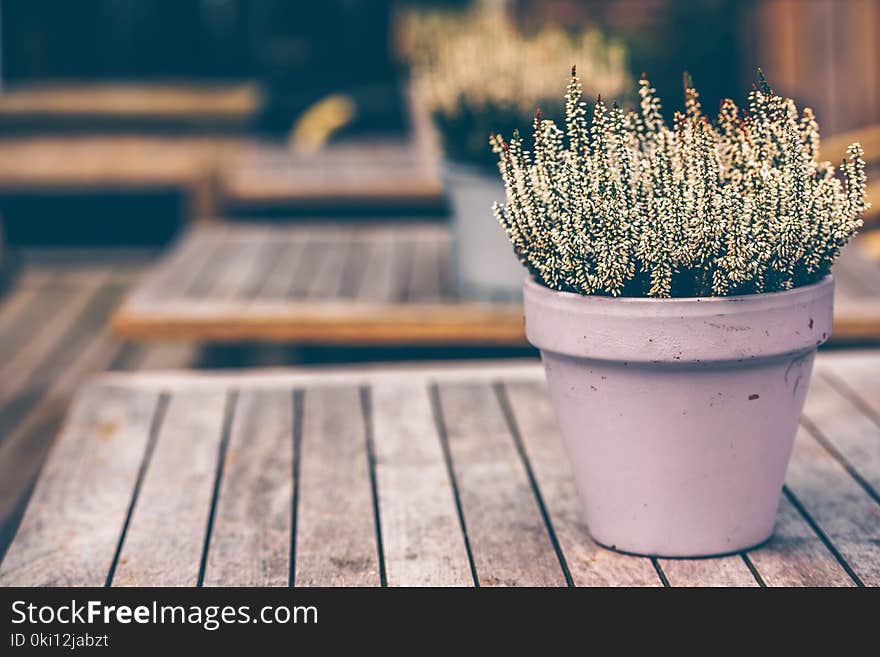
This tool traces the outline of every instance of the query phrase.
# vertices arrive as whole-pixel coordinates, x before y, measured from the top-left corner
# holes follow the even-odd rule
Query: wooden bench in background
[[[37,195],[50,193],[91,194],[111,191],[140,192],[175,192],[183,194],[187,203],[186,215],[191,218],[212,216],[214,204],[213,182],[220,162],[231,154],[241,144],[238,139],[230,137],[164,136],[129,134],[109,135],[65,135],[0,138],[0,197],[26,194]]]
[[[481,365],[388,369],[285,370],[225,375],[191,373],[107,374],[82,390],[39,478],[19,529],[0,567],[0,585],[279,586],[523,585],[880,586],[880,460],[876,459],[880,428],[880,352],[820,355],[787,475],[774,538],[756,549],[722,558],[681,560],[626,556],[598,547],[589,539],[546,391],[542,368],[532,360]]]
[[[243,214],[265,210],[316,209],[443,209],[444,197],[437,170],[437,150],[427,115],[411,100],[410,136],[338,142],[309,155],[296,154],[283,143],[272,143],[243,132],[262,108],[262,93],[253,84],[68,84],[20,86],[0,95],[0,197],[116,193],[181,193],[185,199],[184,220],[214,216],[219,207]]]
[[[436,210],[443,207],[444,197],[435,157],[413,141],[374,140],[330,146],[312,155],[296,154],[284,145],[254,144],[224,166],[219,173],[220,206],[225,213],[247,215],[333,208],[357,212],[396,209]]]
[[[20,84],[5,88],[0,96],[0,130],[31,129],[52,130],[78,128],[102,130],[124,127],[187,129],[191,130],[244,128],[255,118],[263,103],[261,91],[256,85],[248,83],[229,84],[200,82],[160,83],[103,83],[80,81],[76,82]]]
[[[438,170],[440,155],[438,138],[429,115],[415,90],[411,86],[405,93],[408,121],[408,135],[402,139],[366,139],[332,142],[315,153],[298,152],[286,145],[255,143],[223,167],[219,176],[219,205],[224,213],[242,215],[291,213],[306,210],[343,210],[356,213],[410,210],[437,212],[445,207],[444,191]]]
[[[439,344],[525,345],[522,314],[519,304],[468,301],[457,296],[453,279],[449,231],[442,225],[345,226],[324,224],[311,226],[217,225],[199,227],[188,233],[163,260],[156,265],[116,312],[112,325],[121,336],[134,339],[184,339],[218,341],[269,341],[348,345]],[[833,340],[839,341],[880,340],[880,265],[864,257],[855,243],[843,256],[835,269],[838,282]]]

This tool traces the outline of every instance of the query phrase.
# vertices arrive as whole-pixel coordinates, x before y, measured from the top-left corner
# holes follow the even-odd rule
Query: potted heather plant
[[[527,339],[540,349],[557,418],[565,439],[591,532],[599,543],[625,552],[678,557],[716,555],[742,550],[765,541],[772,533],[783,481],[816,350],[831,333],[833,289],[832,262],[859,227],[866,206],[863,152],[856,143],[838,169],[818,159],[819,133],[813,113],[773,93],[763,80],[749,95],[747,113],[726,99],[714,123],[702,113],[696,89],[686,80],[684,112],[676,112],[672,126],[665,124],[655,93],[646,79],[640,80],[640,111],[627,113],[598,101],[589,117],[574,70],[567,93],[564,129],[548,119],[535,118],[532,150],[523,149],[522,137],[493,139],[508,199],[494,208],[529,276],[523,287]]]
[[[490,133],[509,133],[516,127],[530,125],[535,106],[546,106],[552,118],[558,105],[559,91],[554,72],[580,61],[582,85],[621,94],[629,84],[623,48],[594,29],[574,36],[550,27],[530,33],[520,31],[500,4],[484,2],[465,12],[412,12],[403,17],[401,29],[401,48],[411,63],[416,91],[432,116],[445,154],[443,172],[452,212],[452,230],[455,247],[455,271],[460,294],[475,299],[516,300],[521,296],[523,271],[498,224],[490,220],[492,204],[504,199],[504,190],[495,170],[495,159],[486,147]]]

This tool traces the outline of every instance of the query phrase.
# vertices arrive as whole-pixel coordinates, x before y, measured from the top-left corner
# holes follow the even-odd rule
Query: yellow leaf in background
[[[336,93],[325,97],[308,107],[295,122],[289,134],[288,143],[290,149],[300,155],[310,155],[319,152],[335,132],[347,125],[354,119],[357,113],[357,106],[350,96],[340,93]]]

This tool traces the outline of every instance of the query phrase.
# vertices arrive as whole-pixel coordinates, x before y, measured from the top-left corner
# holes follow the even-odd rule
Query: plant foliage
[[[589,113],[574,67],[565,97],[565,127],[537,114],[533,122],[533,147],[527,150],[517,132],[508,142],[499,135],[490,138],[507,191],[505,204],[495,204],[495,214],[506,230],[517,254],[538,281],[551,288],[589,295],[676,297],[745,294],[785,290],[815,282],[827,275],[836,256],[862,224],[860,216],[865,211],[865,167],[861,145],[852,143],[837,172],[829,162],[818,160],[819,128],[810,108],[799,113],[793,101],[773,94],[759,70],[759,83],[748,96],[748,111],[742,111],[731,99],[724,100],[714,123],[703,114],[698,94],[687,75],[684,84],[684,111],[676,112],[671,127],[663,118],[655,91],[645,77],[639,82],[640,110],[625,112],[600,98]]]

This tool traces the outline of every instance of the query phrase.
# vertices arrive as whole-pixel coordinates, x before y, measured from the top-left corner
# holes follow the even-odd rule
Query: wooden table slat
[[[116,586],[195,586],[198,582],[207,528],[212,504],[218,459],[228,406],[235,399],[223,390],[206,391],[178,391],[171,396],[124,539],[112,584]]]
[[[214,297],[221,300],[230,299],[239,299],[246,302],[252,298],[255,290],[259,290],[268,277],[268,266],[273,262],[267,256],[275,245],[271,240],[271,234],[267,231],[260,231],[233,249],[222,261],[222,269],[214,284]]]
[[[286,298],[290,300],[301,300],[308,296],[309,290],[315,285],[316,278],[333,240],[333,234],[326,231],[315,231],[306,229],[301,232],[297,241],[301,242],[303,246],[294,276],[288,282]]]
[[[306,290],[305,297],[311,299],[339,298],[343,283],[343,274],[348,261],[354,236],[342,234],[337,239],[329,240],[324,247],[323,256],[315,270],[310,284]]]
[[[759,585],[740,554],[712,559],[658,559],[660,566],[670,585],[674,587],[753,587]]]
[[[853,400],[863,413],[868,414],[880,427],[880,378],[877,374],[878,369],[870,359],[858,359],[858,352],[854,352],[855,358],[842,359],[838,358],[830,362],[826,359],[820,361],[817,367],[819,373],[830,379],[837,390],[844,392],[849,399]]]
[[[381,584],[366,431],[359,390],[353,386],[329,389],[313,388],[304,393],[296,517],[296,531],[294,584],[298,586],[376,586]]]
[[[238,398],[223,470],[203,582],[207,586],[287,586],[290,574],[290,556],[292,529],[293,467],[293,394],[289,389],[243,390]]]
[[[880,501],[880,427],[847,398],[834,388],[830,380],[818,373],[812,380],[804,411],[804,418],[813,433],[818,433],[831,450],[872,489],[875,497]]]
[[[394,286],[394,236],[389,232],[383,235],[379,235],[365,244],[368,252],[364,269],[361,276],[354,296],[357,300],[365,302],[376,301],[388,302],[392,297]]]
[[[274,242],[279,249],[277,256],[270,259],[265,281],[255,293],[252,299],[253,304],[263,301],[284,299],[287,295],[292,282],[296,279],[296,273],[305,252],[306,245],[300,241],[279,241]]]
[[[142,283],[130,297],[130,303],[137,307],[149,307],[150,303],[160,302],[169,296],[182,298],[195,283],[197,278],[210,261],[218,244],[223,240],[225,233],[223,228],[209,231],[187,231],[183,236],[159,262],[157,266],[144,276]]]
[[[822,586],[854,586],[855,584],[838,561],[812,529],[800,513],[792,504],[786,494],[782,496],[773,538],[766,544],[750,552],[748,556],[765,584],[770,587],[781,586]]]
[[[459,491],[466,529],[480,586],[565,586],[564,574],[543,520],[531,486],[495,393],[488,384],[440,384],[439,389],[439,402],[455,476]]]
[[[79,318],[96,299],[102,285],[106,280],[106,276],[97,276],[93,285],[82,287],[71,292],[61,289],[48,293],[53,297],[57,297],[56,301],[57,305],[51,319],[34,328],[30,338],[7,360],[0,365],[0,404],[8,402],[13,396],[21,392],[28,380],[26,375],[34,370],[37,364],[42,361],[44,354],[59,342],[77,322]]]
[[[413,261],[407,292],[407,298],[434,301],[443,299],[443,280],[445,275],[441,269],[444,262],[443,255],[449,248],[449,241],[440,237],[430,235],[419,238],[415,243],[412,257]]]
[[[812,520],[828,538],[848,566],[865,585],[880,586],[880,507],[835,459],[804,429],[800,429],[796,440],[786,478],[786,484],[797,503],[801,505]]]
[[[469,586],[474,584],[469,558],[461,529],[455,497],[434,419],[428,387],[403,383],[376,384],[371,390],[370,404],[375,450],[377,488],[388,586]]]

